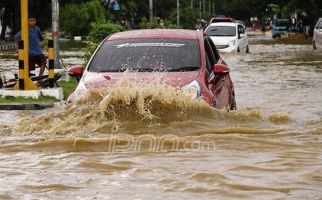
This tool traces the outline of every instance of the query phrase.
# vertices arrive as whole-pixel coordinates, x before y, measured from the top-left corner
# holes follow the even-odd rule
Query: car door
[[[246,38],[245,31],[244,27],[240,24],[238,24],[238,28],[237,28],[239,35],[238,39],[239,41],[239,45],[240,51],[245,51],[246,49]]]
[[[243,24],[244,39],[244,43],[245,51],[246,51],[248,44],[248,37],[246,32],[246,28]]]
[[[316,26],[314,31],[315,33],[314,32],[315,36],[315,42],[317,46],[317,47],[321,48],[322,46],[322,20],[319,20],[319,21]]]
[[[205,57],[206,63],[206,68],[207,72],[206,79],[205,81],[210,93],[211,93],[211,105],[215,106],[214,91],[213,86],[214,88],[214,84],[209,80],[213,79],[214,76],[213,71],[213,67],[217,62],[216,58],[212,50],[209,42],[210,38],[206,37],[204,40]]]
[[[205,46],[205,48],[206,64],[209,76],[208,77],[208,87],[212,93],[213,94],[213,98],[212,102],[215,107],[219,109],[226,108],[230,109],[231,96],[232,84],[230,79],[229,74],[222,75],[216,74],[214,74],[213,69],[214,65],[218,63],[219,64],[226,64],[220,57],[216,48],[209,37],[206,37],[204,42]]]

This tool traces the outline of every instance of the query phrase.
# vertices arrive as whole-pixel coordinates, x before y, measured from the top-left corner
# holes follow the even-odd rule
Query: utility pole
[[[201,9],[202,11],[201,4],[201,0],[199,0],[199,20],[201,20]]]
[[[153,18],[153,0],[149,0],[149,21],[151,22]]]
[[[33,90],[37,89],[37,87],[32,81],[30,78],[30,74],[29,69],[30,69],[29,64],[29,41],[28,20],[28,0],[21,0],[21,40],[18,45],[19,51],[19,56],[18,54],[19,60],[19,80],[17,84],[15,85],[15,89],[24,90]]]
[[[179,6],[180,2],[179,1],[181,0],[177,0],[177,25],[179,28],[180,22],[180,4]]]
[[[203,13],[205,13],[205,0],[203,0]]]
[[[215,2],[213,2],[213,14],[215,17]]]
[[[193,9],[193,0],[191,0],[190,5],[191,9]]]
[[[52,0],[52,32],[54,44],[54,66],[56,69],[60,67],[59,56],[59,0]]]
[[[211,5],[210,0],[208,0],[208,10],[209,16],[211,13]]]

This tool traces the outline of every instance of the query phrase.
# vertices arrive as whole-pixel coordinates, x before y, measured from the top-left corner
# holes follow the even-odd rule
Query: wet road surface
[[[133,87],[125,83],[118,86],[103,99],[94,94],[87,100],[75,107],[57,108],[48,111],[34,112],[1,112],[0,141],[0,199],[27,199],[31,198],[62,199],[77,197],[83,199],[168,199],[322,199],[322,52],[313,52],[310,45],[274,45],[252,44],[250,48],[251,54],[222,54],[231,69],[231,75],[235,86],[238,111],[229,113],[215,110],[202,103],[192,102],[168,88],[138,85]],[[129,91],[139,91],[138,96]],[[153,102],[147,105],[147,99]]]

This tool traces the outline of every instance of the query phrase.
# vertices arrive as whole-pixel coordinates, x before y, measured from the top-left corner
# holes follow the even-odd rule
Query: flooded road
[[[14,73],[18,73],[18,63],[17,59],[18,54],[13,51],[0,51],[0,74],[10,79],[10,78],[14,78]],[[72,65],[83,64],[84,62],[83,58],[84,53],[82,50],[78,49],[74,49],[71,51],[60,51],[60,55],[61,61],[60,59],[61,64],[62,64],[67,67]],[[36,72],[38,73],[38,68],[36,68]],[[46,74],[47,70],[45,70]]]
[[[238,111],[229,113],[212,109],[204,103],[193,102],[170,88],[155,86],[120,84],[105,96],[101,97],[95,93],[76,106],[37,112],[1,112],[0,167],[0,199],[62,199],[78,197],[78,199],[171,199],[322,199],[322,91],[322,53],[312,52],[310,45],[274,45],[252,44],[250,48],[251,54],[222,54],[231,69],[231,75],[235,86]]]

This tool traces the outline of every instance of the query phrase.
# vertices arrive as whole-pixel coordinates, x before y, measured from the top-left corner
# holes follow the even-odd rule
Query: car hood
[[[87,71],[83,77],[83,82],[87,88],[91,88],[98,89],[102,87],[111,86],[122,80],[122,78],[130,80],[136,82],[147,81],[147,82],[151,81],[160,80],[161,82],[176,88],[184,87],[183,86],[188,84],[199,76],[199,71],[179,72],[124,72],[120,73],[116,72],[110,73],[103,73],[89,72]]]
[[[210,37],[215,45],[228,45],[229,42],[233,40],[235,40],[235,36],[228,37],[218,36],[212,36]]]

